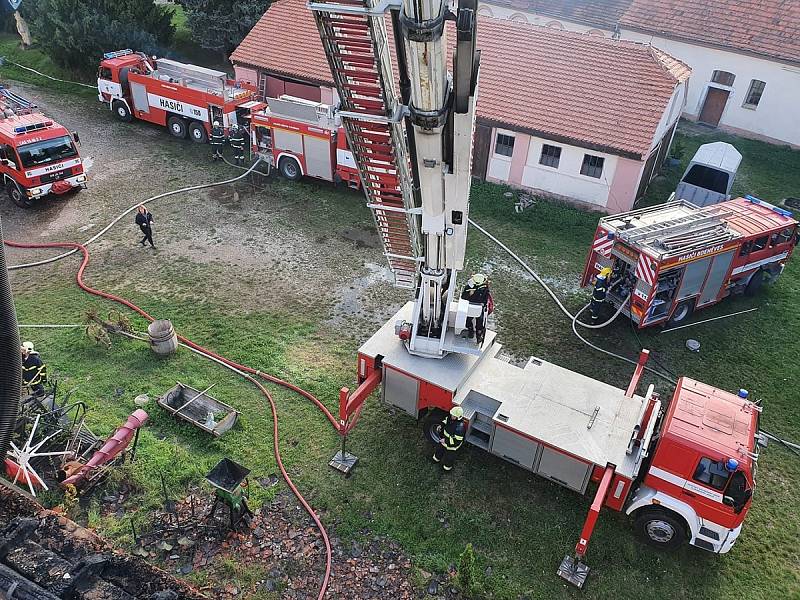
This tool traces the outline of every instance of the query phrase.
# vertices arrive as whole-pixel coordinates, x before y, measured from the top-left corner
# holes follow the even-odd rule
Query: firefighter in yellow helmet
[[[593,324],[597,323],[600,317],[602,307],[606,299],[608,290],[610,277],[612,272],[611,268],[606,267],[601,269],[597,275],[590,304],[590,308],[591,320]]]
[[[441,430],[441,439],[440,443],[436,448],[433,458],[434,462],[441,463],[444,471],[452,471],[456,454],[462,445],[466,432],[466,426],[463,419],[463,410],[461,406],[453,406],[448,415],[442,422]]]
[[[489,280],[487,276],[481,273],[477,273],[470,277],[462,292],[461,298],[465,299],[474,304],[479,304],[483,306],[483,311],[479,317],[468,317],[466,321],[466,336],[471,339],[475,337],[477,344],[481,345],[484,340],[487,316],[493,312],[493,300],[489,288]]]

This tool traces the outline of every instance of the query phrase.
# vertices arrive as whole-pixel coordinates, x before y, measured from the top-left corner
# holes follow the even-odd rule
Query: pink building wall
[[[509,183],[513,185],[521,185],[524,168],[526,164],[529,148],[530,136],[516,132],[509,176]]]
[[[258,85],[258,74],[256,69],[249,68],[236,65],[235,64],[234,69],[235,77],[237,81],[241,81],[249,83],[253,85]]]
[[[608,201],[605,209],[610,213],[623,212],[631,210],[634,202],[640,179],[645,162],[619,157],[617,161],[616,170],[610,186]]]

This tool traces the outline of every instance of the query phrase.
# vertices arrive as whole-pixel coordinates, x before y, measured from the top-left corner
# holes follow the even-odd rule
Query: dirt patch
[[[207,582],[201,589],[216,599],[231,599],[267,593],[283,599],[312,599],[317,597],[325,569],[325,545],[312,520],[289,492],[283,491],[254,513],[248,524],[241,523],[234,531],[228,527],[226,507],[218,507],[216,516],[210,518],[212,495],[198,492],[179,501],[173,513],[160,512],[154,516],[154,522],[186,523],[175,534],[142,535],[138,550],[160,568]],[[376,535],[362,536],[364,541],[345,543],[335,534],[335,528],[328,527],[333,554],[332,574],[326,598],[342,599],[409,599],[417,596],[411,581],[412,573],[411,560],[403,554],[398,545],[385,537]],[[112,495],[103,507],[104,513],[115,514],[119,510]],[[262,481],[261,485],[270,487],[278,481],[274,475]]]
[[[341,237],[354,243],[354,247],[359,248],[380,248],[381,244],[380,240],[374,229],[358,228],[346,228],[341,231]]]

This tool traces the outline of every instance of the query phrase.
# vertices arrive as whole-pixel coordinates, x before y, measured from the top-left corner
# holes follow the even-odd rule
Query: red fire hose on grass
[[[283,465],[279,444],[278,416],[275,401],[270,393],[253,375],[296,392],[314,403],[325,415],[339,434],[344,437],[352,430],[360,414],[361,406],[347,422],[339,422],[322,402],[309,392],[291,383],[274,376],[230,360],[193,342],[184,336],[178,335],[178,339],[185,345],[197,353],[224,365],[237,372],[257,387],[270,403],[273,420],[273,434],[275,458],[284,479],[295,496],[314,521],[324,541],[326,552],[326,561],[325,572],[318,597],[319,600],[323,599],[327,589],[330,577],[332,554],[330,542],[326,529],[313,509],[297,488]],[[91,287],[84,282],[83,276],[90,259],[89,252],[83,244],[67,242],[58,243],[31,244],[8,241],[4,241],[5,245],[15,248],[30,249],[61,248],[79,250],[83,256],[81,264],[76,275],[76,282],[80,288],[90,294],[122,304],[151,322],[155,320],[150,314],[131,302],[119,296]]]

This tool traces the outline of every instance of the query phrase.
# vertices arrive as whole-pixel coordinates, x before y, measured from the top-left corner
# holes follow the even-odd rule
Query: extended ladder
[[[401,119],[403,112],[394,90],[394,79],[383,12],[386,6],[375,6],[368,0],[339,0],[335,2],[311,2],[308,7],[313,11],[340,100],[340,112],[350,148],[357,164],[368,205],[372,210],[376,225],[382,239],[384,251],[398,287],[412,288],[416,286],[421,253],[418,217],[420,211],[414,204],[410,171]]]

